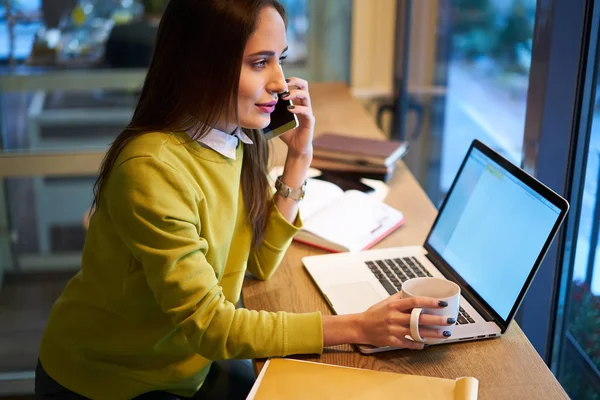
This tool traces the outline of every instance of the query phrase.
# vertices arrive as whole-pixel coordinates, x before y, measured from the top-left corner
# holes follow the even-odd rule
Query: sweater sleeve
[[[273,197],[271,201],[270,207],[264,239],[257,249],[252,249],[250,255],[248,262],[248,270],[257,278],[261,280],[265,280],[272,276],[281,262],[296,233],[302,228],[302,223],[299,212],[293,225],[282,215],[277,207]]]
[[[238,358],[253,358],[305,353],[321,353],[323,345],[321,313],[296,314],[238,309],[225,299],[213,268],[205,257],[208,247],[206,240],[201,237],[197,228],[200,224],[197,206],[201,199],[179,172],[161,160],[149,156],[129,159],[112,170],[106,189],[106,204],[110,218],[116,230],[134,257],[143,267],[148,285],[162,310],[169,315],[174,323],[182,328],[191,347],[202,356],[211,360]]]

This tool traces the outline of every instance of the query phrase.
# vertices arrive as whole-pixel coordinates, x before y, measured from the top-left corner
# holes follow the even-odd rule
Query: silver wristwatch
[[[274,184],[278,194],[285,198],[289,198],[296,201],[300,201],[304,198],[306,190],[307,181],[305,180],[300,189],[296,189],[292,188],[287,185],[281,180],[281,176],[279,176]]]

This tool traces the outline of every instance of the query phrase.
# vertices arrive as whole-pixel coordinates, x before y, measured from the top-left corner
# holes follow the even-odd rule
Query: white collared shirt
[[[235,160],[236,158],[236,150],[239,140],[246,144],[253,144],[252,140],[238,127],[234,133],[228,134],[217,129],[213,129],[210,131],[203,137],[197,140],[199,143],[204,146],[212,149],[225,157]]]

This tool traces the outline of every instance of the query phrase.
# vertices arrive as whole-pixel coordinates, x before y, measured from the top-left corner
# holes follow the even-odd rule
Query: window
[[[571,215],[578,216],[576,234],[574,238],[572,262],[564,272],[568,274],[563,303],[564,317],[564,327],[557,332],[558,337],[556,342],[560,347],[555,351],[559,354],[556,367],[557,377],[571,398],[595,400],[600,399],[600,247],[599,239],[600,233],[600,111],[595,96],[590,98],[593,104],[584,104],[584,108],[592,109],[591,126],[590,132],[582,134],[589,137],[589,141],[581,153],[576,156],[586,160],[582,178],[583,183],[579,197],[581,201],[574,205],[580,210],[573,210]],[[599,78],[591,76],[586,85],[593,86]]]
[[[414,149],[407,157],[407,161],[434,203],[439,203],[447,191],[472,140],[477,138],[499,152],[518,165],[521,161],[533,33],[537,0],[439,0],[437,9],[432,12],[430,5],[425,2],[412,2],[410,42],[407,92],[409,113],[403,118],[406,134]],[[417,122],[409,114],[416,110]]]
[[[14,47],[13,54],[15,59],[19,60],[23,60],[27,58],[31,50],[36,32],[42,27],[41,13],[40,8],[41,4],[41,0],[9,0],[12,18],[10,20],[5,1],[0,6],[0,60],[4,60],[8,59],[11,47],[9,30],[10,22],[14,23]]]

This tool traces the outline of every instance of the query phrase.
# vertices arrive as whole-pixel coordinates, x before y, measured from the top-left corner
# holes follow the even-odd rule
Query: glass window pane
[[[582,379],[582,370],[581,363],[576,358],[578,354],[572,354],[572,357],[566,359],[563,366],[564,372],[559,378],[563,387],[571,399],[576,400],[596,400],[600,399],[600,393],[592,386],[584,383],[586,379]]]
[[[22,260],[53,254],[73,254],[82,250],[85,236],[84,218],[92,203],[93,197],[93,186],[97,176],[81,177],[40,177],[24,179],[5,179],[5,185],[13,243],[13,256],[18,256],[17,267],[29,268],[23,265]]]
[[[411,62],[408,108],[418,110],[418,106],[425,106],[419,117],[424,119],[419,139],[411,138],[413,126],[406,128],[409,139],[423,143],[424,149],[407,156],[416,158],[414,162],[417,173],[434,203],[438,203],[447,191],[472,140],[476,138],[492,147],[515,163],[520,165],[524,131],[531,52],[536,6],[536,0],[439,0],[437,12],[437,24],[431,32],[431,41],[424,40],[420,48],[429,48],[435,64],[428,78],[423,78],[427,71],[414,71],[418,65],[429,65],[427,56],[419,56],[420,63]],[[427,21],[413,21],[412,35],[410,52],[411,56],[423,51],[415,47],[425,35],[422,27]],[[418,15],[429,15],[417,9],[425,6],[414,2]],[[426,173],[421,172],[423,159],[427,159]],[[419,126],[413,123],[414,119],[406,118],[406,123]]]
[[[22,60],[27,58],[31,50],[35,34],[42,26],[40,8],[41,0],[8,0],[11,6],[11,11],[10,15],[14,24],[14,52],[13,56],[17,59]],[[9,55],[10,44],[9,23],[9,15],[7,12],[6,2],[4,0],[0,6],[0,59],[7,59]]]
[[[64,150],[105,149],[129,122],[139,95],[135,90],[102,89],[82,90],[37,90],[29,92],[1,92],[0,106],[5,128],[0,142],[5,151],[18,150]],[[65,75],[65,84],[69,79],[69,75]],[[11,76],[3,79],[11,80]]]
[[[447,191],[472,139],[477,138],[487,143],[516,163],[520,164],[525,122],[526,102],[528,84],[536,0],[497,1],[485,0],[462,0],[453,3],[454,25],[452,39],[453,52],[448,63],[447,97],[443,123],[443,134],[441,187],[443,192]]]
[[[589,147],[579,157],[587,157],[587,164],[584,173],[584,180],[578,232],[575,245],[575,262],[571,267],[573,272],[569,294],[565,302],[565,327],[559,342],[561,346],[558,370],[558,378],[569,395],[574,399],[600,399],[600,248],[599,244],[600,218],[600,108],[594,103]],[[600,93],[597,88],[596,94]]]
[[[37,360],[39,344],[42,337],[52,304],[56,301],[68,281],[75,273],[70,271],[58,272],[54,272],[17,275],[13,274],[6,276],[0,294],[0,379],[4,373],[12,377],[14,372],[34,371]]]
[[[308,0],[280,0],[280,3],[285,7],[288,21],[287,34],[288,44],[289,48],[286,62],[288,65],[301,66],[306,66],[308,58],[308,29],[309,25],[308,14]]]
[[[566,325],[561,342],[562,350],[561,364],[558,368],[560,381],[573,399],[600,399],[600,344],[600,276],[598,262],[600,258],[598,241],[600,220],[600,193],[598,189],[600,148],[600,125],[598,121],[600,114],[597,110],[594,117],[585,178],[585,182],[573,272],[569,298],[566,301]]]
[[[0,265],[5,275],[0,292],[0,374],[18,371],[31,371],[35,369],[39,344],[52,305],[68,281],[80,267],[81,253],[84,244],[86,216],[92,201],[92,192],[95,176],[49,177],[38,176],[30,178],[8,179],[3,180],[8,218],[10,222],[8,238],[0,235],[0,240],[10,240],[12,266]]]

